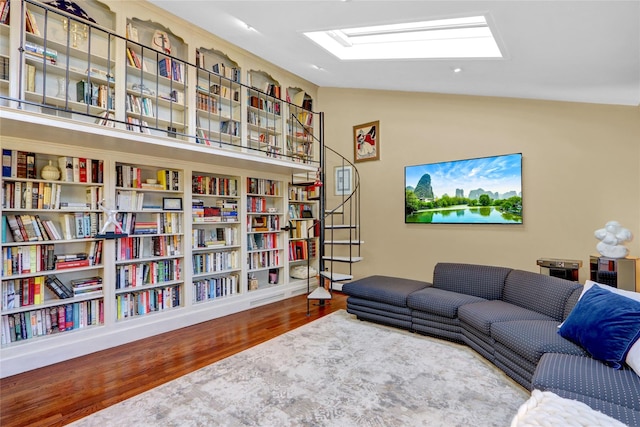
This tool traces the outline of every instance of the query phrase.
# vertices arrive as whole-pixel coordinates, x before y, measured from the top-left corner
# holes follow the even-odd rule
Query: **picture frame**
[[[373,121],[362,124],[353,126],[354,162],[362,162],[366,161],[379,160],[380,156],[380,132],[379,121]]]
[[[351,194],[353,190],[353,166],[336,166],[334,170],[335,190],[335,196],[342,196]]]
[[[182,202],[182,198],[163,198],[163,210],[174,211],[182,211],[183,209]]]

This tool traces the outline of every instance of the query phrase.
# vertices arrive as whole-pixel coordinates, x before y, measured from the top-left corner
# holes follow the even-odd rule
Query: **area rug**
[[[72,424],[76,426],[313,426],[404,426],[508,426],[521,404],[527,400],[529,394],[470,348],[359,320],[341,310],[278,337],[93,414]]]

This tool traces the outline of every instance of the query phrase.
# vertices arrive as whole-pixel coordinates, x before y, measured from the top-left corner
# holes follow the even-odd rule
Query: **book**
[[[5,177],[11,177],[12,175],[11,164],[12,166],[12,154],[13,156],[12,150],[3,148],[2,151],[2,176]]]
[[[31,11],[27,8],[25,14],[26,12],[26,17],[25,21],[26,27],[27,32],[31,33],[37,36],[40,36],[40,33],[38,25],[35,17]]]
[[[54,275],[46,276],[45,283],[46,286],[53,291],[56,296],[61,299],[71,298],[73,296],[73,292]]]

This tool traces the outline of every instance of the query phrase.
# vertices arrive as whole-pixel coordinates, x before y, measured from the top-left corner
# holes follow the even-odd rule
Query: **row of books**
[[[182,238],[178,235],[170,236],[129,237],[116,239],[116,260],[128,260],[141,259],[155,257],[177,256],[182,254]]]
[[[2,309],[7,310],[34,305],[42,305],[45,301],[45,286],[46,278],[42,276],[28,278],[2,281]]]
[[[61,192],[64,184],[52,182],[14,181],[4,181],[2,189],[2,205],[4,209],[73,210],[79,210],[81,211],[98,209],[99,204],[103,197],[103,188],[99,186],[86,187],[86,202],[73,202],[61,201]]]
[[[232,120],[226,120],[220,122],[220,133],[233,136],[239,136],[240,134],[240,124],[238,121]]]
[[[102,253],[103,241],[99,240],[89,243],[87,253],[65,254],[55,254],[55,245],[51,244],[44,244],[24,246],[7,246],[2,248],[2,277],[10,277],[18,275],[57,270],[65,270],[75,268],[82,268],[101,264],[102,258]]]
[[[258,96],[250,96],[248,100],[248,105],[259,110],[279,116],[281,113],[281,103],[277,101],[273,101],[269,99],[265,99]]]
[[[272,267],[280,267],[280,255],[279,250],[268,250],[270,251],[256,252],[252,252],[247,255],[247,265],[250,270]]]
[[[239,252],[235,251],[223,251],[207,253],[200,253],[192,255],[193,273],[194,274],[215,273],[216,272],[226,271],[239,268],[238,264],[239,262]]]
[[[299,219],[291,222],[291,226],[289,232],[289,237],[293,239],[303,239],[312,238],[316,236],[316,228],[320,229],[319,228],[319,224],[313,219]]]
[[[24,47],[25,55],[40,61],[45,60],[52,64],[56,64],[58,56],[58,52],[56,50],[49,48],[45,49],[44,46],[31,42],[25,40]]]
[[[49,335],[67,331],[75,330],[104,323],[104,299],[93,299],[69,304],[6,315],[2,316],[1,335],[1,341],[3,345],[36,337]]]
[[[219,227],[215,228],[192,228],[192,248],[196,249],[199,248],[213,248],[223,246],[230,246],[237,245],[239,241],[239,231],[237,228],[227,227]]]
[[[122,319],[170,309],[180,306],[182,298],[181,293],[181,286],[177,285],[163,288],[157,288],[141,291],[118,294],[116,297],[116,313],[117,319]]]
[[[125,99],[125,103],[126,111],[130,113],[139,114],[149,117],[155,117],[154,107],[153,103],[151,99],[147,97],[139,97],[131,94],[127,94]]]
[[[127,117],[126,120],[127,121],[126,128],[127,130],[147,134],[151,134],[148,122],[139,119],[134,117]]]
[[[182,264],[181,259],[171,259],[148,262],[119,265],[116,266],[116,289],[122,289],[134,287],[141,287],[147,285],[157,285],[169,281],[180,280],[182,276]]]
[[[248,250],[256,250],[273,249],[279,247],[278,240],[278,233],[256,233],[248,235]]]
[[[115,89],[106,85],[82,80],[76,83],[76,98],[77,102],[99,107],[104,109],[111,110],[114,108],[115,96]]]
[[[183,228],[181,218],[181,213],[177,212],[166,212],[150,214],[152,219],[151,221],[141,221],[137,219],[137,213],[126,212],[128,213],[118,213],[116,216],[117,221],[121,224],[121,228],[126,234],[137,235],[160,234],[182,234]]]
[[[1,55],[0,60],[0,80],[8,81],[9,79],[9,58]]]
[[[196,302],[200,302],[237,294],[239,291],[239,279],[238,275],[233,274],[228,276],[214,277],[198,280],[193,282],[194,290],[194,297]]]
[[[145,194],[142,192],[138,192],[134,190],[117,190],[116,195],[116,209],[126,211],[142,210],[144,206],[144,198]]]
[[[3,240],[8,242],[6,227],[10,229],[12,238],[14,242],[33,242],[92,238],[96,236],[98,231],[102,226],[103,217],[94,212],[78,212],[66,214],[61,217],[62,229],[58,228],[57,223],[52,220],[42,218],[38,215],[11,215],[3,216]]]
[[[178,170],[165,169],[161,169],[154,172],[144,171],[140,168],[135,166],[124,164],[116,164],[116,186],[126,188],[137,188],[142,189],[180,191],[182,187],[182,172]],[[155,183],[147,182],[150,180],[155,180]]]
[[[58,158],[58,164],[61,174],[60,180],[64,182],[90,183],[103,184],[104,167],[104,161],[102,160],[79,157],[64,156]]]
[[[252,213],[264,213],[268,212],[270,208],[268,199],[264,197],[254,196],[247,196],[247,212]]]
[[[204,204],[201,200],[193,199],[192,202],[192,222],[197,223],[232,222],[237,222],[238,218],[237,203],[224,204],[221,206],[204,206]]]
[[[313,216],[313,206],[309,204],[299,203],[294,204],[289,204],[289,219],[312,218]]]
[[[280,183],[277,181],[267,179],[259,178],[255,178],[247,177],[247,192],[250,194],[268,195],[275,196],[280,196]]]
[[[238,180],[234,178],[217,177],[213,176],[199,175],[192,175],[192,190],[193,194],[208,195],[231,196],[238,196]]]
[[[185,74],[184,69],[184,63],[170,58],[163,58],[158,61],[158,73],[160,76],[168,78],[172,80],[180,83],[184,83],[184,78]]]
[[[278,214],[272,215],[249,216],[247,223],[247,232],[253,232],[278,231],[280,230],[280,218]]]
[[[234,89],[227,86],[216,84],[214,84],[209,87],[209,92],[222,98],[229,99],[239,103],[240,97],[240,92]]]
[[[289,195],[288,197],[290,201],[305,201],[309,200],[309,193],[311,186],[291,186],[289,189]]]
[[[315,241],[310,241],[300,240],[300,241],[289,242],[289,260],[292,261],[306,260],[310,258],[314,258],[316,255],[316,246]]]

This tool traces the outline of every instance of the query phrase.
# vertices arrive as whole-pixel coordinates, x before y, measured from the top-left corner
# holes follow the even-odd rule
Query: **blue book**
[[[5,177],[11,177],[12,170],[11,165],[12,167],[12,150],[8,149],[2,149],[2,176]]]

